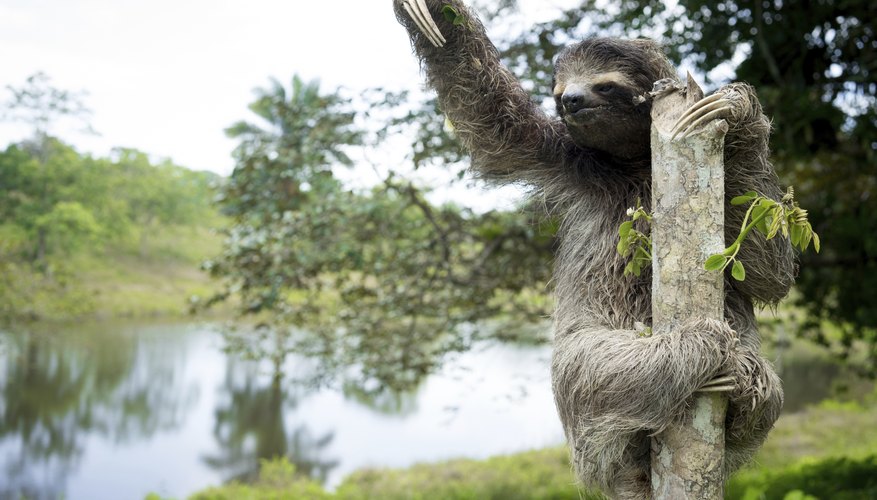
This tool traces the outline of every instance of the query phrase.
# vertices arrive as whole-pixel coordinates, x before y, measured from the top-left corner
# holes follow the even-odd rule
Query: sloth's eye
[[[606,95],[610,94],[614,91],[615,87],[612,83],[602,83],[594,86],[594,91],[599,94]]]

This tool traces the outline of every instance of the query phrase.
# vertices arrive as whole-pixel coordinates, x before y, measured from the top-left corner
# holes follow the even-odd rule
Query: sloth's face
[[[651,78],[632,69],[642,62],[624,60],[623,49],[629,49],[628,55],[637,53],[639,42],[612,41],[610,45],[598,39],[571,46],[560,54],[555,64],[554,86],[553,91],[557,111],[575,143],[583,148],[600,150],[622,159],[636,159],[649,156],[650,104],[638,99],[651,89]]]

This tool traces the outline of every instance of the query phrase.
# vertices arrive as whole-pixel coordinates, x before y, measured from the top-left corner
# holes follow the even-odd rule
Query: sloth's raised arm
[[[497,49],[488,38],[481,22],[460,0],[393,0],[397,19],[408,30],[414,49],[422,64],[429,86],[437,92],[440,106],[452,124],[458,137],[471,154],[473,171],[480,177],[500,182],[526,182],[540,187],[564,175],[564,148],[574,147],[562,123],[547,116],[522,88],[513,74],[502,65]],[[459,25],[449,21],[443,11],[443,7],[449,16],[459,16]]]

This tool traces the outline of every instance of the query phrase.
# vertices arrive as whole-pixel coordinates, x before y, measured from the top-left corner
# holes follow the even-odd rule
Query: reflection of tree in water
[[[321,436],[314,436],[304,423],[288,431],[285,411],[295,409],[303,393],[288,394],[284,387],[281,369],[282,360],[276,360],[270,378],[259,374],[256,362],[240,363],[229,357],[223,391],[227,400],[218,407],[215,413],[214,433],[220,448],[219,453],[204,458],[210,467],[223,472],[226,480],[252,481],[258,476],[259,460],[284,457],[295,465],[297,472],[324,483],[330,471],[338,465],[338,460],[321,458],[321,452],[333,441],[334,433],[329,432]]]
[[[148,438],[157,431],[178,426],[183,410],[194,400],[170,389],[181,358],[154,351],[180,349],[177,345],[150,345],[148,350],[134,337],[112,329],[104,331],[10,334],[3,334],[0,356],[0,498],[59,498],[64,496],[67,478],[76,467],[83,452],[83,444],[89,434],[97,434],[118,442]]]
[[[385,387],[375,390],[369,390],[358,384],[348,383],[343,386],[343,394],[346,399],[355,401],[365,407],[386,416],[405,417],[414,414],[418,410],[417,401],[417,388],[404,392],[394,391]]]

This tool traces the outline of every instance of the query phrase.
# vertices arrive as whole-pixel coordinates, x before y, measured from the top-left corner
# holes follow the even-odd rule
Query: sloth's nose
[[[564,109],[567,114],[574,114],[582,109],[598,107],[600,103],[599,96],[596,96],[590,88],[586,86],[575,84],[570,84],[564,91],[561,97],[561,103]]]
[[[578,89],[570,89],[563,93],[561,100],[563,106],[567,113],[573,114],[586,107],[586,101],[584,92]]]

